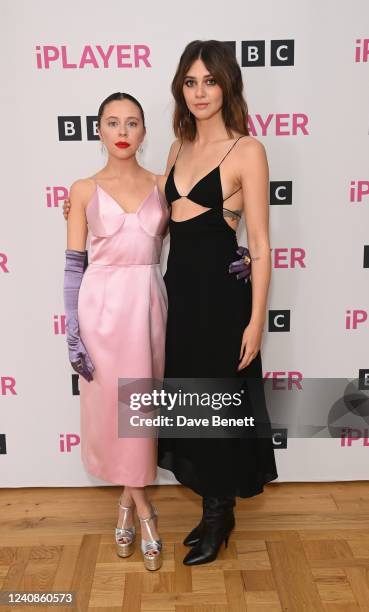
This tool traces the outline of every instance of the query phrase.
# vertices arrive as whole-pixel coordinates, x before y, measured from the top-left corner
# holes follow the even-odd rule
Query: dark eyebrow
[[[186,75],[185,78],[190,78],[196,80],[196,77],[190,75]],[[211,77],[213,78],[211,74],[207,74],[202,78],[207,78]]]
[[[118,119],[119,121],[119,118],[115,116],[110,116],[106,118],[107,120],[110,119]],[[139,118],[135,116],[130,116],[126,118],[128,119],[132,119],[139,120]]]

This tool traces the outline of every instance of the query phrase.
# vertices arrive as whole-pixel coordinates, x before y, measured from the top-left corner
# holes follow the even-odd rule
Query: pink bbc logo
[[[66,318],[64,314],[60,315],[54,314],[53,317],[53,327],[54,335],[65,335],[66,331]]]
[[[269,114],[264,117],[257,113],[254,115],[248,115],[248,125],[251,136],[266,136],[270,135],[281,136],[295,136],[299,134],[305,136],[310,135],[307,128],[308,122],[308,116],[303,113],[283,113]]]
[[[288,247],[281,247],[279,248],[272,248],[272,260],[274,268],[289,268],[293,269],[297,267],[304,268],[306,267],[305,261],[306,253],[304,248],[298,247],[286,248]]]
[[[0,395],[4,396],[13,395],[17,395],[17,393],[15,389],[16,382],[15,378],[14,378],[10,376],[0,376]]]
[[[80,443],[80,437],[78,434],[70,433],[64,433],[59,435],[59,449],[61,453],[70,453],[74,447],[78,446]]]
[[[355,54],[355,63],[368,62],[369,54],[369,38],[364,38],[366,39],[356,39]]]
[[[341,447],[351,447],[354,441],[355,442],[361,441],[362,446],[369,447],[369,428],[360,429],[352,428],[344,428],[341,430],[341,434],[340,443]]]
[[[69,192],[67,188],[63,186],[46,186],[46,204],[47,208],[58,207],[63,204],[64,199],[68,198]]]
[[[354,181],[354,180],[350,182],[350,192],[349,197],[350,203],[360,203],[363,201],[363,197],[369,196],[369,180],[360,180]],[[369,203],[369,199],[367,199],[365,203]]]
[[[7,255],[5,253],[1,253],[0,251],[0,271],[4,273],[9,273],[9,269],[7,265],[8,259]]]
[[[69,69],[97,69],[101,68],[105,69],[114,68],[140,68],[142,67],[151,68],[151,64],[149,60],[150,52],[150,47],[145,44],[121,44],[115,45],[111,44],[105,49],[100,45],[85,45],[82,50],[78,55],[73,54],[73,61],[71,61],[72,51],[65,45],[38,45],[35,47],[36,53],[36,65],[38,70],[54,68]]]
[[[302,372],[298,371],[267,371],[264,375],[264,380],[268,379],[272,381],[272,390],[292,390],[294,387],[298,390],[302,390],[301,382],[303,378]]]
[[[360,309],[353,309],[351,310],[346,310],[345,325],[345,329],[354,330],[358,329],[359,325],[366,322],[368,317],[367,311]]]

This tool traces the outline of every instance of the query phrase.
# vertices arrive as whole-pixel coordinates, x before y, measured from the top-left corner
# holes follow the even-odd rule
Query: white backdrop
[[[269,301],[271,327],[267,316],[263,347],[263,373],[298,372],[304,377],[365,377],[369,388],[368,250],[369,192],[368,140],[369,62],[369,5],[363,0],[350,4],[327,0],[321,3],[263,0],[252,2],[229,0],[220,6],[209,0],[188,0],[181,4],[143,0],[139,4],[105,0],[80,0],[74,3],[45,0],[1,0],[1,127],[3,162],[0,244],[1,332],[0,379],[0,486],[72,486],[106,484],[89,476],[81,465],[79,443],[79,396],[72,393],[72,378],[63,331],[63,276],[66,227],[61,211],[63,193],[75,179],[91,175],[106,163],[98,141],[87,138],[86,117],[95,117],[101,100],[115,91],[128,91],[141,101],[147,117],[147,136],[140,162],[152,171],[162,174],[173,135],[171,128],[172,101],[169,87],[181,53],[188,42],[196,38],[234,41],[238,60],[242,62],[242,47],[250,46],[249,58],[261,57],[252,49],[265,47],[265,62],[242,68],[253,133],[266,146],[272,184],[292,182],[292,202],[270,205],[273,270]],[[343,447],[339,439],[288,439],[287,448],[276,450],[280,481],[369,479],[369,440],[364,436]],[[81,139],[61,140],[57,118],[73,117],[81,122]],[[158,483],[174,482],[170,473],[161,471]],[[293,121],[306,121],[305,130],[293,133]],[[71,123],[61,118],[68,135],[77,136]],[[276,46],[282,65],[275,65],[270,53]],[[302,254],[302,263],[291,264],[292,255]],[[239,232],[239,242],[246,245],[244,226]],[[135,52],[147,58],[134,65]],[[282,323],[281,334],[274,331],[273,323]],[[290,315],[290,328],[285,327],[286,312]],[[162,254],[164,272],[168,245]]]

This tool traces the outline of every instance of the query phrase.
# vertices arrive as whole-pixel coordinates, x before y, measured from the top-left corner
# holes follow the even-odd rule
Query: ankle
[[[138,505],[137,506],[137,514],[140,519],[146,519],[152,516],[153,514],[153,507],[151,503],[149,502],[145,502]]]
[[[131,496],[122,494],[119,500],[119,504],[122,506],[127,507],[134,507],[134,501],[132,497]]]

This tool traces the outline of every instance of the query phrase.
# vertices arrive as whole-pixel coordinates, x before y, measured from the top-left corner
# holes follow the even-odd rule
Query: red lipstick
[[[128,142],[124,141],[119,141],[115,143],[115,146],[119,147],[117,148],[123,148],[121,149],[129,147],[130,145]]]

